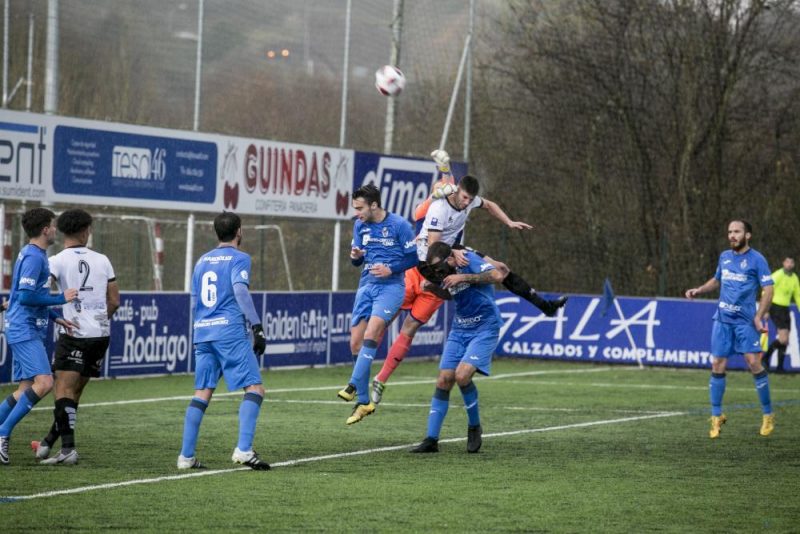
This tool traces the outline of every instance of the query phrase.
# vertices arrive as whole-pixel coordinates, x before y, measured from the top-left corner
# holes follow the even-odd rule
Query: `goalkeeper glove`
[[[431,155],[432,158],[436,164],[439,171],[443,173],[450,173],[450,157],[448,153],[443,150],[437,149],[432,152]]]
[[[260,356],[265,352],[267,341],[261,324],[257,324],[252,326],[253,339],[253,350],[256,356]]]
[[[446,183],[439,186],[434,186],[432,194],[432,198],[437,199],[444,198],[457,191],[457,185],[450,183]]]

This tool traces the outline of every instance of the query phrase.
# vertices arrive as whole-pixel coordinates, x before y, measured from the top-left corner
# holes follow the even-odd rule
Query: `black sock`
[[[48,447],[52,448],[55,443],[60,435],[58,428],[57,422],[55,418],[55,408],[54,411],[54,420],[48,433],[43,440],[43,441]]]
[[[785,355],[787,348],[787,344],[777,343],[778,356],[777,357],[777,364],[776,371],[783,371],[783,367],[784,363]]]
[[[520,276],[513,272],[509,272],[502,282],[503,286],[513,293],[523,298],[531,303],[541,309],[546,301],[540,297],[538,295],[534,289]]]
[[[62,444],[62,449],[70,450],[75,448],[74,430],[76,421],[77,409],[77,404],[74,400],[66,398],[56,399],[55,406],[55,413],[56,423],[61,436]]]

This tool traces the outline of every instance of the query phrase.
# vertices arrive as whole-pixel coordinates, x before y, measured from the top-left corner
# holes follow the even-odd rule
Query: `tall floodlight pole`
[[[201,86],[202,49],[203,41],[204,0],[198,0],[198,15],[197,38],[196,61],[195,86],[193,124],[193,130],[197,131],[199,127],[199,121]]]
[[[346,7],[345,34],[344,52],[342,80],[342,90],[339,146],[341,148],[345,147],[346,137],[347,107],[348,91],[349,65],[350,36],[351,24],[352,0],[347,0]],[[335,224],[333,242],[332,273],[331,286],[332,291],[337,291],[339,286],[339,263],[341,232],[341,221],[337,220]]]
[[[32,74],[33,56],[34,34],[34,16],[32,12],[29,15],[28,42],[27,72],[26,79],[26,110],[30,112],[32,101]]]
[[[57,112],[58,104],[58,35],[59,31],[58,24],[58,0],[48,0],[48,17],[46,47],[45,101],[44,104],[44,112],[48,114],[53,114]]]
[[[8,52],[9,44],[9,0],[4,0],[3,19],[3,43],[2,76],[2,106],[4,109],[7,105],[8,99],[8,70],[9,56]]]
[[[404,0],[394,0],[393,7],[392,32],[392,41],[390,55],[390,64],[399,67],[401,47],[402,26],[404,6]],[[387,98],[387,107],[384,138],[384,144],[383,153],[390,154],[393,149],[393,139],[395,126],[396,110],[396,98],[392,96]]]
[[[472,74],[472,61],[473,57],[472,50],[472,40],[470,39],[467,55],[468,55],[466,67],[466,78],[465,109],[464,128],[463,155],[464,160],[468,165],[469,161],[470,138],[471,120],[472,84],[473,79]],[[475,0],[470,0],[469,11],[468,35],[472,36],[474,32],[474,22]]]

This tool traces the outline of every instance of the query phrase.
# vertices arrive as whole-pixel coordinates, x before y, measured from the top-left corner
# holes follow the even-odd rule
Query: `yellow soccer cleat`
[[[354,385],[348,384],[345,388],[341,389],[337,394],[338,397],[346,402],[350,402],[355,399],[356,393],[356,389]]]
[[[773,432],[774,428],[774,414],[770,414],[766,415],[763,415],[761,428],[760,429],[760,436],[768,436]]]
[[[356,404],[353,410],[352,414],[346,421],[346,425],[351,425],[356,423],[360,421],[367,416],[373,414],[376,408],[374,404],[371,402],[367,404]]]
[[[713,416],[710,418],[711,424],[711,428],[709,432],[709,436],[712,440],[718,438],[721,432],[721,427],[728,420],[724,414],[719,416]]]

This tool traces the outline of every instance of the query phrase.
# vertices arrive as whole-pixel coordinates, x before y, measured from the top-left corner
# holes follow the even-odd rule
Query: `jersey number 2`
[[[94,287],[86,285],[88,279],[90,275],[90,267],[88,263],[84,260],[79,260],[79,273],[83,275],[83,279],[79,291],[92,291]]]

